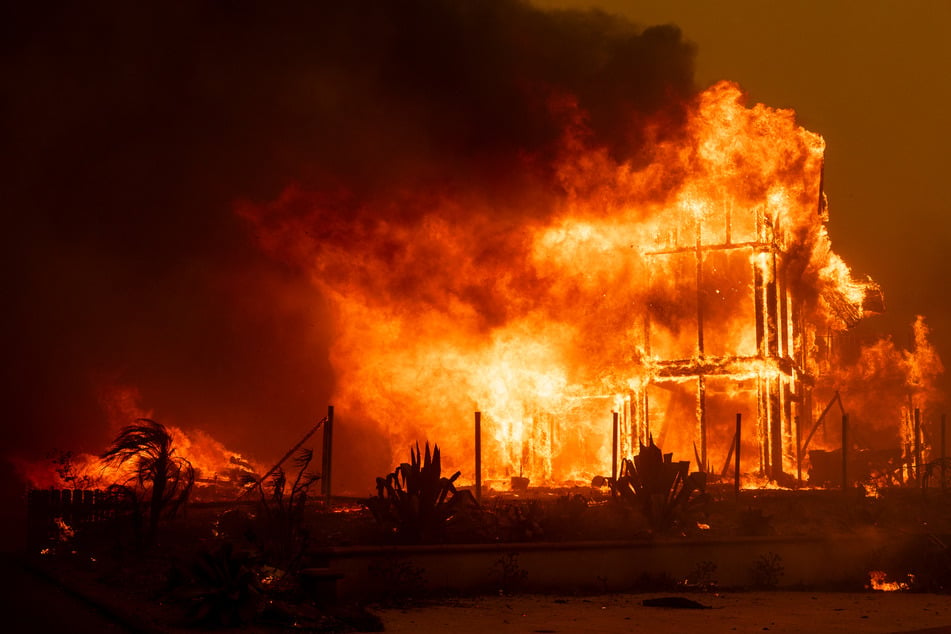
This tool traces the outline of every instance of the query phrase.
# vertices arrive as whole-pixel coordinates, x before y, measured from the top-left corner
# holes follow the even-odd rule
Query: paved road
[[[107,615],[38,574],[23,566],[17,556],[10,553],[0,553],[0,577],[2,584],[0,604],[4,605],[0,619],[0,629],[7,634],[49,634],[53,633],[86,634],[124,634],[132,631],[110,619]]]

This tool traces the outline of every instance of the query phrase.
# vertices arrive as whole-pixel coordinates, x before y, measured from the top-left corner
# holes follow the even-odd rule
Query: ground
[[[678,594],[710,609],[684,609],[643,606],[643,600],[666,597],[670,594],[615,594],[599,596],[482,596],[393,606],[369,605],[369,611],[379,617],[386,632],[451,632],[455,634],[551,633],[587,634],[625,632],[716,632],[827,633],[951,633],[951,597],[943,595],[902,593],[729,592]],[[5,579],[15,581],[3,592],[11,609],[6,616],[7,631],[13,634],[68,631],[72,634],[142,632],[153,634],[186,632],[154,621],[154,605],[121,603],[116,595],[87,585],[73,588],[59,585],[55,578],[33,572],[19,560],[8,555],[2,558]],[[288,630],[258,626],[240,631],[252,634]]]
[[[458,634],[534,632],[585,634],[627,632],[739,632],[834,633],[951,632],[951,597],[937,595],[884,593],[880,594],[783,592],[741,592],[714,594],[683,595],[712,609],[685,609],[644,607],[642,600],[670,595],[626,594],[586,597],[521,596],[517,597],[485,597],[415,608],[385,610],[380,613],[387,632],[452,632]]]
[[[951,632],[951,595],[916,592],[856,592],[778,591],[760,592],[709,588],[703,593],[667,589],[662,594],[634,592],[595,596],[567,595],[464,596],[405,600],[397,604],[377,603],[354,607],[339,620],[323,618],[318,609],[308,625],[324,631],[364,631],[484,633],[527,632],[537,633],[632,632],[847,632]],[[171,563],[188,560],[190,552],[213,542],[209,528],[219,510],[191,511],[187,521],[170,523],[163,531],[163,545],[146,556],[90,556],[96,550],[90,546],[73,555],[64,544],[56,557],[38,557],[35,553],[9,552],[1,559],[3,579],[14,581],[3,597],[12,607],[7,620],[11,632],[139,632],[172,634],[190,631],[176,626],[171,607],[160,600]],[[902,534],[921,534],[931,538],[920,551],[900,553],[902,562],[926,560],[934,564],[931,587],[946,587],[948,570],[944,559],[937,560],[928,553],[947,553],[944,539],[934,546],[934,536],[951,534],[951,505],[946,497],[912,492],[879,500],[817,492],[751,492],[739,501],[726,496],[706,518],[714,527],[703,533],[797,535],[839,533],[857,535],[862,527],[875,526]],[[367,543],[375,527],[364,512],[316,514],[313,538],[319,544]],[[570,522],[561,517],[559,501],[537,510],[547,537],[574,538],[566,528],[585,528],[585,522]],[[680,609],[643,606],[643,600],[669,596],[686,597],[711,609]],[[604,513],[589,513],[599,534],[629,528]],[[286,631],[288,626],[256,625],[239,631],[255,633]],[[661,590],[653,585],[639,590]]]

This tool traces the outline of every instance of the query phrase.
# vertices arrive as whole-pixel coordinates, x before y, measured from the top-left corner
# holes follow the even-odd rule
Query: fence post
[[[921,487],[922,482],[921,471],[922,462],[921,441],[921,424],[920,409],[915,407],[914,414],[914,469],[915,477]]]
[[[329,502],[331,495],[331,484],[333,432],[334,412],[334,406],[330,405],[328,408],[327,420],[324,426],[323,443],[322,471],[321,475],[322,481],[322,493],[326,501]]]
[[[619,443],[619,427],[618,412],[613,412],[612,437],[612,481],[617,482],[618,473]]]
[[[946,469],[947,465],[946,446],[946,414],[942,414],[941,419],[940,437],[941,447],[940,451],[941,461],[941,487],[943,493],[946,489]]]
[[[475,454],[475,494],[477,501],[481,501],[482,486],[481,443],[481,411],[476,411],[474,415]]]
[[[735,496],[739,499],[740,487],[741,469],[740,462],[742,416],[741,413],[737,413],[736,418],[735,443]]]
[[[848,490],[848,467],[847,463],[848,457],[848,415],[842,415],[842,490],[844,491]]]

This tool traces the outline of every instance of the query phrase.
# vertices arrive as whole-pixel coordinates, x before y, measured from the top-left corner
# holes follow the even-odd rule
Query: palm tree
[[[135,473],[124,486],[135,480],[139,488],[149,493],[149,541],[154,540],[160,518],[164,514],[173,516],[189,497],[195,478],[194,468],[188,460],[175,454],[171,435],[163,425],[151,419],[141,418],[133,424],[123,428],[110,447],[99,457],[107,464],[118,466],[131,462]]]

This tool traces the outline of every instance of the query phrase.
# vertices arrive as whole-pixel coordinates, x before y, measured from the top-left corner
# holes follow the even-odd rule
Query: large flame
[[[451,184],[363,195],[344,190],[307,191],[291,186],[272,204],[242,206],[269,250],[306,268],[334,309],[337,335],[331,353],[337,380],[335,403],[343,417],[386,439],[397,456],[418,439],[438,440],[448,459],[472,480],[473,411],[482,411],[484,479],[501,481],[522,474],[537,483],[584,481],[611,470],[613,412],[621,413],[621,452],[629,454],[651,434],[666,451],[700,459],[718,472],[731,447],[735,413],[748,421],[743,437],[744,471],[773,473],[793,470],[795,425],[811,421],[820,406],[808,397],[814,385],[838,384],[828,358],[816,353],[824,340],[861,320],[877,286],[857,280],[831,248],[822,183],[824,139],[798,126],[793,111],[746,105],[739,87],[722,81],[698,95],[687,109],[687,121],[674,132],[659,122],[643,121],[644,142],[637,156],[620,158],[594,142],[584,113],[570,96],[553,97],[548,108],[563,130],[548,190],[538,188],[505,198]],[[898,372],[925,392],[939,363],[924,339]],[[533,156],[524,156],[525,172],[543,171]]]
[[[48,460],[38,461],[15,460],[15,465],[26,484],[33,488],[74,488],[81,489],[104,488],[112,484],[129,482],[135,478],[134,463],[112,464],[101,460],[97,454],[54,451]],[[165,425],[172,438],[172,446],[176,455],[185,458],[195,469],[200,494],[202,485],[217,482],[239,486],[238,476],[243,473],[263,473],[261,465],[228,448],[199,427],[186,431],[176,425]],[[112,428],[118,433],[124,426],[134,424],[137,419],[152,419],[155,415],[154,410],[140,406],[142,398],[139,390],[131,386],[109,385],[100,390],[100,402]]]

